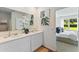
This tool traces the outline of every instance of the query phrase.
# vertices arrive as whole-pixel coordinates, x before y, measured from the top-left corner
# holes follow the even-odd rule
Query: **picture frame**
[[[44,25],[46,26],[47,25],[49,25],[50,14],[49,16],[50,12],[49,14],[49,9],[47,9],[45,10],[40,12],[41,24],[41,25],[45,26]]]

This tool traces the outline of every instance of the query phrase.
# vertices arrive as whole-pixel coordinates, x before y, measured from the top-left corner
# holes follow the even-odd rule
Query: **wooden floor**
[[[35,52],[54,52],[49,49],[44,47],[43,47],[38,48]]]

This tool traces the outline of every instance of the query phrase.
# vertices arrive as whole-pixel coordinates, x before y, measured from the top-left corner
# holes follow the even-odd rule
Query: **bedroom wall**
[[[76,7],[71,7],[67,8],[61,9],[57,11],[56,12],[56,27],[59,26],[63,27],[64,23],[64,21],[63,23],[64,19],[69,18],[77,18],[77,12],[78,12]]]

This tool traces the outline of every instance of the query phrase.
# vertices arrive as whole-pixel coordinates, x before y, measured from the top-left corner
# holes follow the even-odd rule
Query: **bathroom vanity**
[[[19,11],[14,10],[2,7],[1,9],[0,7],[0,51],[3,52],[29,52],[34,51],[42,45],[43,45],[43,31],[37,30],[39,28],[33,29],[34,27],[33,28],[34,24],[32,24],[30,26],[31,21],[30,23],[31,19],[33,22],[33,18],[30,16],[33,14],[26,13]],[[24,30],[21,34],[20,31],[17,32],[17,30],[22,30],[21,31],[25,28],[26,28],[30,30],[33,30],[33,32],[29,31],[29,33],[27,34],[24,33]]]
[[[15,36],[4,37],[0,37],[0,51],[3,52],[30,52],[34,51],[41,46],[42,46],[43,42],[43,31],[38,31],[34,32],[31,32],[27,34],[22,33],[24,34],[13,35]]]

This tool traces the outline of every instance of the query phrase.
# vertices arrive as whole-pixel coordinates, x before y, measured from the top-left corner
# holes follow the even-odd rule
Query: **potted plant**
[[[49,25],[49,21],[47,20],[50,18],[46,17],[43,17],[41,23],[41,24],[45,25]]]
[[[29,33],[29,29],[27,28],[23,28],[25,34],[28,34]]]
[[[43,13],[41,19],[42,17],[41,22],[41,24],[44,25],[49,25],[49,17],[46,16],[45,13]]]
[[[24,26],[28,23],[23,23],[23,29],[21,30],[24,30],[24,33],[27,34],[29,33],[29,29]]]

